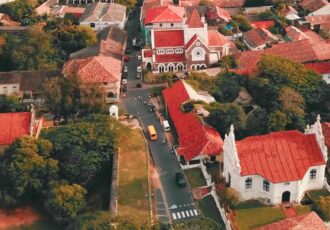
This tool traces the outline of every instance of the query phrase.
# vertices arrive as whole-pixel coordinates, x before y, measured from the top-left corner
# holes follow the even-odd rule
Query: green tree
[[[304,100],[302,96],[297,92],[293,89],[289,87],[285,86],[281,88],[279,94],[279,101],[281,102],[282,108],[283,111],[290,114],[295,114],[300,116],[304,116]]]
[[[217,87],[213,95],[214,95],[215,99],[220,102],[232,102],[237,98],[239,93],[241,89],[241,82],[243,77],[242,77],[228,73],[227,73],[220,75],[216,83],[216,87]]]
[[[0,173],[1,177],[0,188],[0,199],[2,203],[8,206],[15,206],[27,201],[30,201],[35,198],[38,199],[47,187],[48,182],[57,179],[58,167],[58,162],[50,157],[50,153],[52,149],[52,145],[49,141],[41,139],[37,139],[33,137],[26,136],[17,140],[7,148],[4,155],[0,159]]]
[[[228,55],[223,57],[220,59],[220,67],[224,68],[225,69],[230,69],[237,68],[237,64],[235,60],[235,57],[232,55]]]
[[[20,102],[19,98],[15,96],[12,96],[0,95],[0,111],[1,113],[10,112],[20,112],[25,111],[25,109]]]
[[[252,28],[248,20],[244,15],[240,14],[235,16],[234,17],[233,15],[231,20],[230,23],[232,25],[238,24],[238,27],[240,31],[245,32],[246,32],[252,29]]]
[[[231,124],[233,124],[234,125],[237,138],[239,139],[243,138],[243,130],[245,126],[246,118],[246,116],[244,112],[240,106],[233,104],[214,104],[210,106],[209,106],[208,110],[210,111],[210,115],[206,118],[206,122],[217,129],[223,138],[227,132],[228,134]]]
[[[83,214],[79,216],[75,222],[74,227],[74,229],[79,230],[91,230],[89,229],[98,230],[116,230],[114,229],[123,230],[136,230],[139,228],[133,224],[128,218],[119,216],[115,217],[109,212],[103,211],[97,211],[99,212],[87,213]]]
[[[317,200],[317,208],[320,212],[322,217],[325,221],[329,221],[330,219],[330,196],[320,196]]]
[[[79,114],[84,115],[94,113],[102,113],[106,110],[105,106],[103,89],[99,85],[95,84],[83,84],[80,80],[78,76],[68,76],[65,78],[55,78],[45,81],[42,88],[41,92],[41,96],[44,98],[45,102],[46,109],[51,112],[57,116],[64,116],[66,122],[70,116],[79,112]]]
[[[36,16],[34,10],[34,5],[31,1],[23,0],[17,0],[4,4],[0,5],[0,12],[4,13],[10,16],[11,18],[12,19],[16,21],[23,22],[28,19],[30,19]]]
[[[45,209],[51,214],[56,222],[60,224],[68,224],[75,220],[79,214],[83,211],[86,206],[86,195],[87,191],[83,187],[78,184],[74,184],[70,185],[66,183],[60,182],[61,183],[55,182],[52,186],[50,190],[47,194],[47,198],[44,204]]]
[[[119,0],[117,1],[116,2],[116,3],[121,4],[125,6],[129,9],[131,9],[138,3],[137,0]]]
[[[283,131],[288,123],[289,121],[289,119],[287,115],[279,110],[276,110],[276,111],[270,114],[270,118],[269,119],[270,123],[269,125],[271,130],[274,131]]]
[[[268,114],[266,110],[261,108],[256,108],[252,113],[248,114],[247,120],[246,122],[245,133],[247,136],[260,135],[265,134],[269,132],[269,119]]]
[[[89,120],[75,124],[62,127],[44,132],[43,136],[48,139],[53,143],[54,147],[52,154],[59,162],[61,177],[66,179],[71,183],[76,183],[84,185],[88,185],[92,184],[92,179],[105,167],[109,167],[115,148],[115,133],[114,129],[116,125],[114,121],[107,116],[104,115],[96,119],[88,118]]]

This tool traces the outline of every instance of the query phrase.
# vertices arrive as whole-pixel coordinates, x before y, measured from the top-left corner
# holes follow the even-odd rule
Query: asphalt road
[[[129,114],[133,114],[139,117],[142,123],[145,134],[147,125],[154,125],[158,135],[158,141],[151,141],[146,134],[151,153],[158,171],[161,187],[155,191],[157,215],[159,221],[163,223],[167,223],[171,221],[183,221],[199,217],[198,210],[188,187],[184,188],[179,188],[175,182],[175,173],[181,170],[175,155],[170,153],[170,145],[161,143],[165,136],[162,126],[153,112],[150,112],[148,108],[144,103],[148,98],[150,87],[144,84],[142,88],[136,88],[136,84],[142,80],[136,79],[136,69],[139,64],[136,52],[132,52],[130,55],[130,61],[126,63],[128,70],[128,76],[127,91],[123,100],[123,104]],[[128,22],[127,30],[129,35],[128,40],[128,45],[131,46],[131,41],[137,34],[138,13],[132,18]],[[142,100],[138,98],[142,96]]]

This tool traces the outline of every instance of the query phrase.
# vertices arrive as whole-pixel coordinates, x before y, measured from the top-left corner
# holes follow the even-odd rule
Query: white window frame
[[[183,49],[181,48],[177,48],[176,50],[175,48],[175,53],[178,54],[182,54],[183,53]]]
[[[174,54],[174,49],[166,49],[166,54]]]
[[[157,49],[157,54],[165,54],[165,50],[163,49]]]

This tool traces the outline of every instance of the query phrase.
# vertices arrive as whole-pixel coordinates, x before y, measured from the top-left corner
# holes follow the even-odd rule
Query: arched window
[[[311,171],[310,169],[310,180],[312,180],[316,179],[317,170],[316,169],[312,169]]]
[[[252,187],[252,177],[251,179],[250,177],[246,179],[245,182],[245,189],[251,189]]]
[[[263,190],[269,192],[270,184],[267,180],[264,180],[263,183]]]

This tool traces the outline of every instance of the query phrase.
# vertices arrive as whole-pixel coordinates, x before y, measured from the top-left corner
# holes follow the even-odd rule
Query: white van
[[[165,121],[162,121],[164,129],[166,132],[170,131],[170,126],[168,121],[167,120],[163,120]]]

